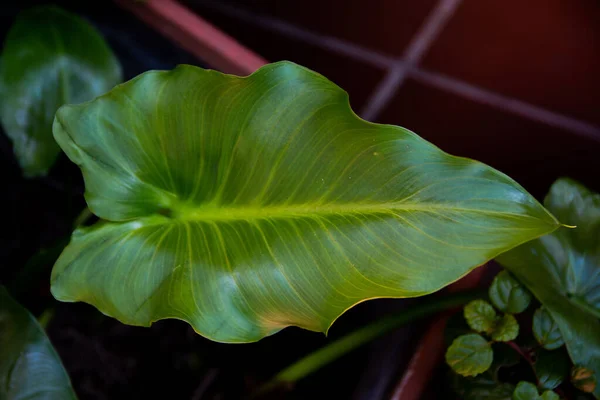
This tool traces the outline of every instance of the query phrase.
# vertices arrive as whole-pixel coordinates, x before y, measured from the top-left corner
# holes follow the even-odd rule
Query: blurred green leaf
[[[563,346],[564,343],[561,332],[557,324],[545,308],[542,307],[535,311],[533,318],[533,333],[538,343],[548,350],[553,350]]]
[[[457,338],[447,350],[445,358],[448,365],[457,373],[463,376],[475,376],[488,370],[492,364],[493,358],[493,354],[492,347],[485,338],[478,334],[467,334]]]
[[[60,150],[52,135],[52,125],[55,113],[62,104],[79,103],[90,100],[107,91],[121,81],[121,69],[117,60],[99,33],[87,21],[54,6],[43,6],[26,10],[19,15],[6,36],[0,64],[0,120],[5,131],[13,143],[13,149],[25,175],[29,177],[45,175],[53,164]]]
[[[554,183],[545,201],[545,205],[565,223],[578,226],[574,229],[562,228],[537,240],[525,244],[499,257],[498,261],[529,289],[551,315],[559,329],[570,356],[574,363],[596,371],[600,371],[600,322],[599,318],[600,259],[600,196],[569,179],[561,179]],[[596,386],[595,397],[600,399],[600,388]]]
[[[519,333],[519,325],[517,321],[513,315],[509,314],[505,314],[502,318],[498,320],[491,334],[491,338],[496,341],[507,342],[516,339]]]
[[[483,332],[490,333],[494,329],[496,322],[496,312],[490,303],[484,300],[475,300],[464,306],[464,317],[470,328],[478,332]]]
[[[561,384],[569,375],[571,363],[565,348],[561,348],[553,351],[541,350],[537,352],[536,360],[534,366],[539,382],[540,389],[552,390]]]
[[[500,383],[480,380],[479,377],[474,377],[472,382],[469,383],[464,393],[464,400],[511,400],[515,386],[508,383]]]
[[[530,292],[506,271],[502,271],[496,275],[489,289],[489,295],[493,305],[502,312],[515,314],[523,312],[528,306],[531,300],[531,296]]]
[[[545,391],[540,397],[541,400],[560,400],[560,399],[559,395],[552,391],[548,390],[549,391]]]
[[[7,400],[63,400],[76,399],[68,377],[56,352],[37,321],[21,306],[11,298],[4,287],[0,285],[0,399]]]
[[[202,335],[221,342],[253,342],[291,325],[326,332],[339,315],[357,303],[375,297],[415,297],[436,291],[503,251],[555,229],[559,223],[521,187],[506,176],[478,162],[450,156],[403,127],[367,123],[352,112],[345,92],[322,76],[288,61],[265,66],[248,77],[241,78],[191,66],[180,66],[172,71],[150,71],[86,104],[62,107],[57,113],[53,132],[62,149],[83,170],[88,208],[106,222],[77,230],[52,271],[52,293],[61,301],[85,301],[125,323],[146,326],[163,318],[177,318],[188,322]]]
[[[512,396],[512,400],[539,400],[539,395],[538,390],[535,385],[529,382],[523,381],[518,383],[516,387]]]

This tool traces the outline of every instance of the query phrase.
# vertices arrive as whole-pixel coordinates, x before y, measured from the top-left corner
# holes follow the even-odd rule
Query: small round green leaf
[[[483,332],[490,333],[494,329],[496,322],[496,312],[490,303],[483,300],[475,300],[464,306],[464,316],[470,328],[478,332]]]
[[[560,332],[559,328],[550,314],[542,307],[535,311],[533,318],[533,333],[538,343],[548,350],[553,350],[561,347],[564,343],[561,332]]]
[[[558,394],[550,390],[546,390],[540,397],[539,396],[540,400],[560,400],[560,398]]]
[[[493,362],[493,354],[492,347],[485,338],[478,334],[467,334],[457,338],[447,350],[445,358],[448,365],[457,373],[463,376],[475,376],[488,370]]]
[[[537,387],[533,383],[522,381],[518,383],[512,396],[512,400],[539,400],[539,393]]]
[[[586,393],[593,393],[597,386],[597,382],[596,377],[594,371],[584,367],[580,366],[573,366],[571,373],[571,381],[574,386],[580,390]]]
[[[75,400],[76,396],[71,386],[70,380],[57,354],[45,333],[32,315],[12,298],[3,286],[0,286],[0,399],[7,400],[27,399],[32,400]]]
[[[502,312],[516,314],[524,311],[529,306],[531,299],[531,293],[506,271],[501,271],[494,279],[489,289],[489,293],[490,299],[495,307]]]
[[[513,315],[509,314],[505,314],[497,323],[494,327],[491,334],[491,338],[496,341],[500,341],[505,342],[510,341],[516,339],[519,333],[519,325],[517,321]]]
[[[52,294],[62,301],[85,301],[128,324],[146,326],[163,318],[177,318],[189,322],[197,332],[219,342],[253,342],[293,324],[313,331],[326,331],[341,313],[365,299],[377,297],[415,297],[436,291],[489,259],[521,243],[556,229],[559,223],[522,188],[506,176],[478,162],[450,156],[403,127],[367,123],[351,111],[346,93],[321,75],[286,61],[265,66],[244,79],[191,66],[180,66],[172,71],[150,71],[85,104],[64,106],[56,113],[54,136],[67,155],[83,169],[88,207],[105,222],[76,231],[52,272]]]
[[[53,6],[43,6],[26,10],[19,15],[6,36],[0,64],[0,120],[6,133],[13,143],[14,152],[24,174],[29,177],[45,175],[61,151],[52,135],[52,125],[55,113],[61,105],[87,101],[109,90],[121,80],[121,66],[99,33],[89,23],[75,15]]]

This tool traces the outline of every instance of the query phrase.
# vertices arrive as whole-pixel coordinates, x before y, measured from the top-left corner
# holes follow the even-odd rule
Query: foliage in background
[[[59,358],[43,330],[33,316],[15,301],[10,296],[4,287],[0,285],[0,398],[8,400],[24,399],[37,400],[72,400],[76,399],[67,374],[63,367]]]
[[[13,150],[25,176],[30,177],[45,175],[61,152],[52,136],[52,124],[56,110],[62,105],[87,101],[107,91],[122,80],[120,64],[101,36],[89,23],[77,16],[56,7],[44,6],[30,9],[19,14],[6,37],[0,63],[0,121],[4,130],[13,143]]]
[[[600,195],[593,193],[574,181],[562,179],[553,184],[544,204],[563,221],[577,226],[573,229],[560,229],[537,240],[525,244],[499,257],[500,261],[515,277],[505,270],[497,275],[489,289],[490,299],[497,309],[516,313],[525,311],[531,300],[530,290],[543,306],[524,314],[522,319],[530,320],[531,334],[538,344],[532,345],[525,336],[514,342],[518,335],[518,325],[515,318],[508,313],[501,319],[490,304],[482,300],[471,301],[464,309],[464,318],[471,331],[480,332],[458,331],[447,351],[446,360],[455,372],[464,376],[476,376],[485,372],[493,365],[492,344],[505,339],[534,371],[535,384],[521,381],[514,389],[511,399],[558,399],[564,388],[563,383],[568,382],[582,393],[592,393],[598,398],[600,392],[596,381],[600,368],[600,322],[598,315],[600,300]],[[463,389],[458,391],[464,395],[468,392],[464,388],[485,378],[478,377],[471,381],[463,379]],[[509,382],[496,379],[492,386],[501,393]],[[491,398],[474,396],[473,399]],[[511,322],[503,322],[507,316]],[[505,398],[503,394],[494,398]]]
[[[537,240],[525,244],[499,257],[498,261],[531,291],[544,307],[538,316],[537,327],[545,329],[542,333],[538,332],[536,336],[544,339],[545,348],[558,346],[556,337],[559,332],[575,366],[587,368],[597,376],[600,372],[600,194],[593,193],[578,183],[568,179],[560,179],[553,185],[544,202],[547,208],[565,223],[576,226],[576,229],[560,229]],[[595,385],[593,392],[596,398],[600,398],[600,385]]]

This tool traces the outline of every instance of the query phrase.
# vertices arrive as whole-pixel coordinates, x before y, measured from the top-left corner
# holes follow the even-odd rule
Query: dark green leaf
[[[473,381],[468,384],[465,390],[464,396],[464,400],[511,400],[515,386],[511,384],[486,381],[480,381],[480,377],[471,378]]]
[[[447,350],[445,358],[448,365],[457,373],[463,376],[475,376],[489,369],[493,360],[493,353],[492,348],[486,339],[478,334],[467,334],[457,338]]]
[[[552,187],[545,201],[546,205],[564,223],[575,226],[575,229],[561,229],[543,238],[544,262],[548,271],[552,276],[554,280],[560,283],[561,288],[573,302],[600,319],[600,194],[594,193],[583,186],[571,180],[563,179],[557,181]]]
[[[354,304],[373,297],[407,297],[425,295],[449,284],[495,255],[556,228],[558,222],[513,180],[476,161],[449,156],[411,132],[395,126],[371,124],[357,117],[349,107],[347,94],[322,76],[289,62],[267,65],[244,79],[185,65],[168,72],[148,72],[87,104],[60,108],[54,124],[55,138],[70,158],[81,167],[86,182],[86,198],[91,211],[109,222],[78,230],[53,269],[52,290],[57,300],[85,301],[126,323],[146,326],[159,319],[176,318],[189,322],[198,333],[221,342],[252,342],[292,324],[316,331],[326,331],[337,317]]]
[[[514,400],[539,400],[539,395],[538,390],[534,384],[529,382],[522,381],[518,383],[511,398]]]
[[[511,341],[517,338],[519,331],[519,325],[514,316],[510,314],[505,314],[497,323],[493,329],[491,334],[491,338],[495,341],[500,341],[504,342]]]
[[[63,104],[87,101],[109,90],[121,80],[121,70],[118,62],[98,32],[87,22],[72,14],[55,7],[39,7],[25,11],[19,15],[6,36],[0,67],[0,120],[5,131],[13,143],[14,152],[26,176],[45,175],[54,162],[60,150],[52,136],[52,124],[56,110]]]
[[[27,399],[32,400],[61,400],[76,399],[68,377],[55,350],[36,320],[21,306],[11,298],[4,287],[0,285],[0,399],[7,400]]]
[[[465,400],[510,400],[515,387],[514,385],[507,383],[495,383],[492,385],[487,386],[474,383],[470,387],[467,391],[465,398]]]
[[[483,300],[474,300],[465,306],[464,311],[464,317],[471,329],[472,329],[478,332],[484,332],[489,333],[494,329],[496,322],[496,313],[491,304]]]
[[[571,362],[565,349],[561,347],[561,349],[551,351],[541,350],[537,353],[535,364],[535,368],[539,383],[540,389],[553,390],[558,386],[566,379],[569,374]]]
[[[490,378],[488,371],[475,377],[463,377],[457,374],[453,373],[452,380],[452,386],[454,391],[458,394],[460,399],[467,400],[511,400],[515,387],[514,385],[507,383],[502,383]]]
[[[600,242],[596,239],[600,236],[600,198],[572,180],[561,179],[553,185],[545,203],[551,211],[557,213],[565,223],[576,224],[578,228],[572,229],[562,228],[552,234],[523,245],[498,258],[498,261],[532,292],[550,314],[557,325],[573,362],[595,371],[600,371],[600,322],[598,315],[597,291],[600,286],[599,261]],[[600,388],[597,387],[593,395],[600,399]]]
[[[515,314],[522,312],[527,308],[531,300],[531,295],[528,290],[524,287],[506,271],[501,271],[494,279],[489,289],[489,293],[490,299],[495,307],[499,310],[503,312]]]
[[[585,367],[579,366],[574,366],[571,372],[571,383],[577,388],[582,391],[586,393],[592,393],[595,391],[597,384],[596,376],[594,371]]]
[[[558,326],[549,312],[542,307],[535,312],[533,318],[533,334],[540,345],[549,350],[553,350],[561,347],[564,343],[561,332]]]

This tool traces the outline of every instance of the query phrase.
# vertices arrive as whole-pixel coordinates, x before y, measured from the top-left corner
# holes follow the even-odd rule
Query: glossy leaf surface
[[[45,175],[61,151],[52,136],[52,125],[55,113],[62,104],[87,101],[109,90],[121,80],[121,69],[119,63],[98,32],[84,20],[59,8],[45,6],[23,11],[17,18],[6,37],[0,63],[0,120],[6,133],[12,141],[15,155],[26,176]]]
[[[528,290],[524,287],[506,271],[502,271],[497,274],[489,288],[489,293],[490,299],[495,307],[504,312],[515,314],[523,312],[528,306],[531,300],[531,295]]]
[[[516,339],[519,333],[519,325],[517,321],[513,315],[509,314],[505,314],[503,317],[498,320],[491,334],[491,338],[495,341],[507,342]]]
[[[547,350],[554,350],[564,345],[564,341],[559,327],[550,313],[544,308],[537,309],[534,314],[532,328],[534,336],[538,343]]]
[[[479,334],[466,334],[456,338],[446,352],[445,359],[447,364],[457,373],[463,376],[475,376],[488,370],[492,364],[493,360],[493,351],[489,342]]]
[[[595,371],[600,371],[600,319],[598,319],[598,288],[600,288],[600,264],[599,260],[600,248],[600,197],[572,180],[562,179],[554,183],[544,203],[551,212],[556,213],[564,223],[576,225],[574,229],[562,228],[551,234],[521,246],[499,257],[498,261],[532,292],[552,317],[559,329],[570,356],[574,363]],[[600,388],[596,388],[594,394],[596,398],[600,398]]]
[[[496,324],[496,320],[497,316],[495,311],[491,304],[483,300],[474,300],[465,306],[464,311],[464,317],[470,328],[478,332],[485,332],[489,333],[493,331]]]
[[[558,222],[522,188],[506,176],[478,162],[450,156],[406,129],[394,126],[372,124],[358,118],[349,107],[347,94],[322,76],[294,64],[285,62],[267,65],[249,77],[241,78],[183,65],[170,72],[148,72],[89,103],[59,109],[54,126],[54,136],[69,158],[81,167],[86,183],[86,199],[92,212],[108,221],[76,232],[53,270],[52,290],[57,300],[85,301],[126,323],[146,326],[159,319],[176,318],[188,321],[198,333],[222,342],[252,342],[292,324],[315,331],[325,331],[341,313],[355,304],[369,298],[419,296],[438,290],[499,253],[556,228]]]
[[[4,287],[0,285],[0,399],[7,400],[63,400],[76,399],[68,377],[54,348],[33,316],[14,300],[10,296]]]

